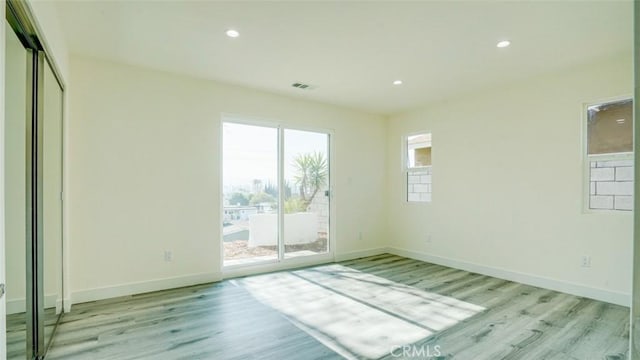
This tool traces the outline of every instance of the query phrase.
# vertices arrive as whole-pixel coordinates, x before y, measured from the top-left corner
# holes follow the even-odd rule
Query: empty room
[[[0,9],[4,23],[0,28],[0,172],[0,360],[275,359],[640,360],[640,239],[640,217],[635,213],[636,139],[640,5],[637,1],[362,1],[4,0]]]

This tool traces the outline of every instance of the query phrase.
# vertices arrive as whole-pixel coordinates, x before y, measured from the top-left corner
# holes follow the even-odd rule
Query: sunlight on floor
[[[360,357],[377,358],[387,355],[393,348],[413,343],[451,326],[484,310],[479,306],[441,295],[424,291],[377,276],[335,264],[285,273],[274,273],[236,280],[235,282],[246,289],[260,301],[281,312],[303,329],[335,351],[348,358]]]

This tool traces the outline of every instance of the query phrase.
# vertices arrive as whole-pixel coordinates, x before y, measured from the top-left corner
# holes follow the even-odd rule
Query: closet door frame
[[[31,359],[44,355],[45,346],[44,341],[44,317],[43,262],[44,258],[43,225],[43,109],[44,90],[43,86],[44,52],[28,49],[28,91],[31,95],[27,101],[27,105],[31,121],[27,121],[26,141],[27,197],[26,239],[27,267],[27,295],[26,299],[27,311],[27,329],[27,356]]]

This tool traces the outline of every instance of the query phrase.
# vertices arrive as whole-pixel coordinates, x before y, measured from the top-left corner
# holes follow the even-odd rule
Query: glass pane
[[[329,156],[328,152],[329,134],[286,129],[284,133],[284,195],[285,199],[284,234],[285,257],[302,256],[328,252],[329,232]]]
[[[430,133],[423,134],[408,136],[406,140],[407,148],[407,164],[408,168],[431,166],[431,150],[432,142]]]
[[[634,167],[633,155],[625,157],[620,157],[613,160],[602,159],[589,161],[589,208],[595,210],[633,211],[633,205]]]
[[[49,342],[58,317],[62,310],[62,204],[60,195],[62,190],[62,100],[62,91],[49,66],[45,63],[43,84],[44,88],[44,107],[43,114],[44,118],[43,147],[43,238],[44,247],[43,273],[45,337],[44,342],[46,347]]]
[[[422,134],[407,136],[406,141],[407,166],[408,168],[406,176],[406,187],[407,191],[406,198],[407,202],[431,202],[432,194],[432,137],[431,133],[424,133]]]
[[[278,259],[278,173],[278,129],[232,123],[223,123],[223,196],[224,200],[223,213],[224,266],[244,264],[268,260]]]
[[[27,53],[11,28],[6,24],[5,29],[6,34],[5,91],[5,137],[4,141],[5,151],[5,240],[6,274],[7,330],[7,359],[26,359],[26,241],[26,127],[27,115],[26,111],[27,87]]]
[[[587,108],[588,132],[588,154],[607,154],[633,151],[633,119],[632,100],[627,100],[597,105],[591,106]]]
[[[407,172],[407,202],[431,202],[432,196],[432,166],[426,166],[420,168],[412,169]]]

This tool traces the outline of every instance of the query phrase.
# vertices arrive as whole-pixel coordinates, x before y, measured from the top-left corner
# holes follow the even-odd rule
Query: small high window
[[[406,136],[404,141],[406,161],[407,202],[430,202],[432,197],[432,137],[430,133],[421,134]]]
[[[588,200],[588,208],[593,210],[633,211],[633,104],[631,99],[616,101],[591,105],[586,107],[587,131],[587,158],[589,195]]]

